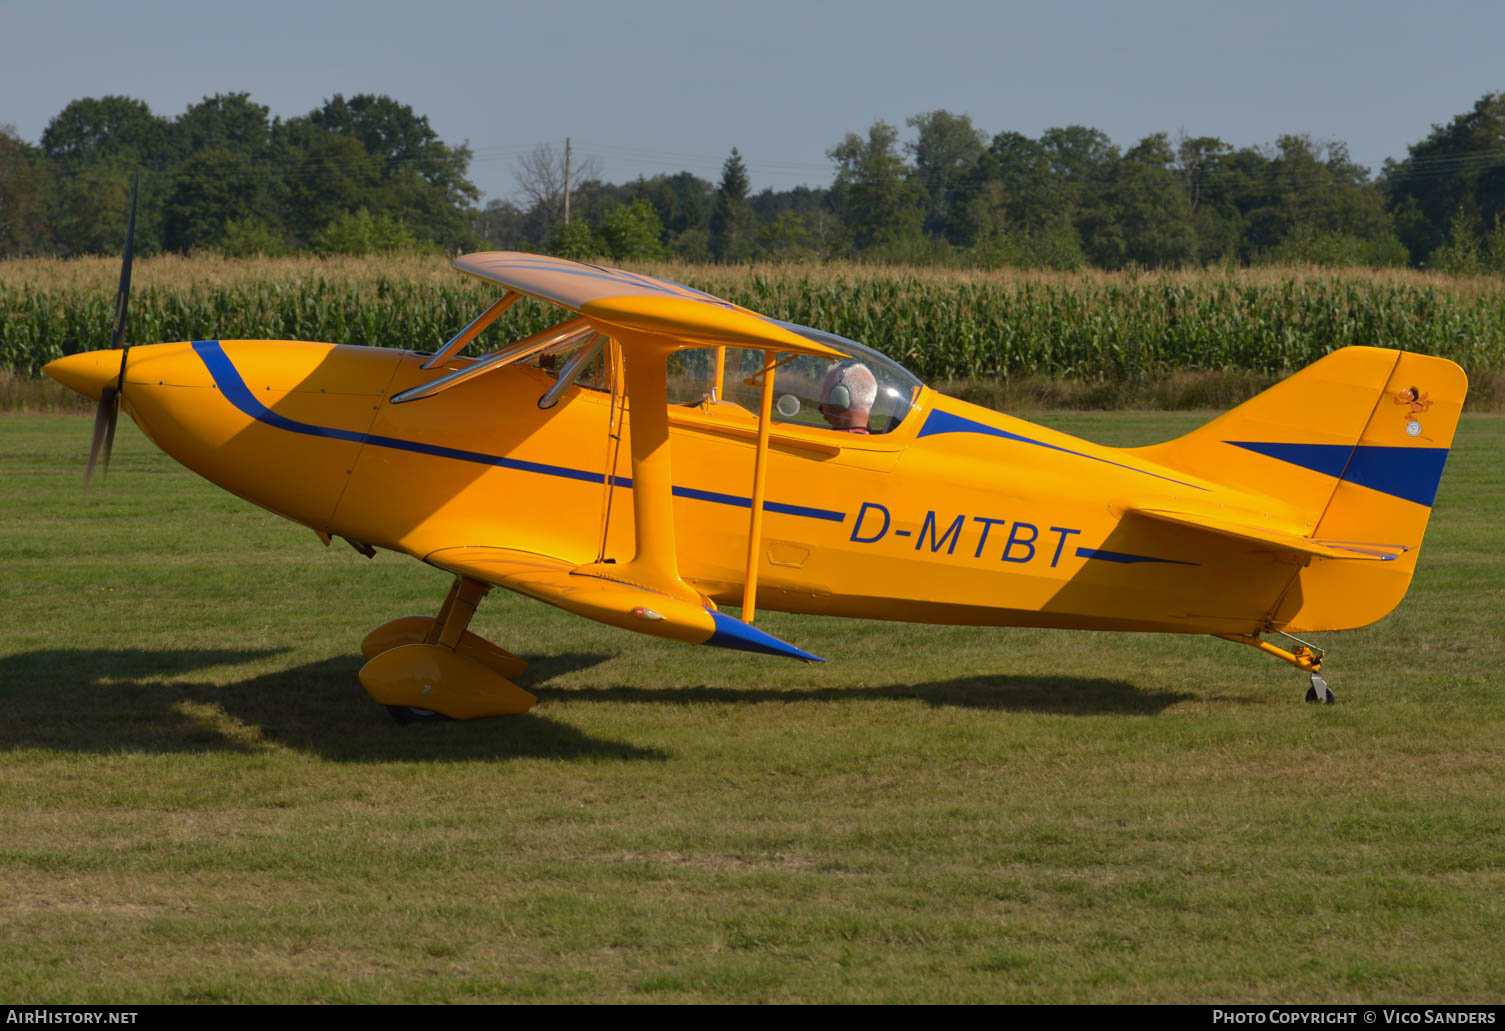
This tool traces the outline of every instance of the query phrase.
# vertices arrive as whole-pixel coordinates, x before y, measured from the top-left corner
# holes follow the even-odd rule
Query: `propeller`
[[[133,255],[133,242],[140,174],[138,170],[134,180],[120,279],[116,297],[111,349],[121,349],[120,369],[115,386],[103,388],[97,407],[85,480],[86,495],[98,460],[103,457],[102,474],[107,476],[122,393],[129,347],[124,343],[128,309]]]

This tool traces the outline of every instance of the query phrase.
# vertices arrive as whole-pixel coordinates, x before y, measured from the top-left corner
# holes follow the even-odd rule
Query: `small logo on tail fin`
[[[1427,393],[1419,391],[1417,387],[1413,386],[1405,390],[1400,391],[1393,400],[1393,404],[1409,406],[1405,414],[1407,420],[1406,433],[1410,436],[1416,436],[1420,434],[1422,428],[1417,414],[1425,412],[1432,406],[1433,401],[1429,399]]]

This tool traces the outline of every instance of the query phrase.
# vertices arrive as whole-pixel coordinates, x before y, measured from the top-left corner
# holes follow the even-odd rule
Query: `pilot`
[[[850,433],[869,434],[868,422],[870,411],[876,399],[877,387],[875,377],[865,364],[853,359],[848,359],[832,366],[823,377],[820,398],[820,412],[833,429]]]

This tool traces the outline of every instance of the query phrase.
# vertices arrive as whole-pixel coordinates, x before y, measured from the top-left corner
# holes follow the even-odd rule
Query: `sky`
[[[1505,3],[1397,0],[1216,3],[1140,0],[1132,3],[764,0],[756,4],[643,0],[632,3],[423,0],[196,2],[153,0],[144,4],[0,0],[0,120],[32,143],[70,100],[114,94],[145,100],[157,115],[172,117],[207,95],[242,91],[283,119],[308,113],[334,94],[385,93],[425,116],[443,141],[472,147],[471,179],[488,198],[515,199],[518,155],[571,136],[577,158],[595,158],[608,182],[688,170],[714,182],[732,146],[744,156],[754,190],[829,185],[835,171],[826,153],[847,134],[937,109],[968,114],[979,129],[1037,136],[1048,127],[1078,124],[1100,129],[1123,148],[1154,132],[1217,136],[1236,146],[1263,145],[1288,132],[1347,142],[1352,159],[1374,171],[1490,92],[1505,90]]]

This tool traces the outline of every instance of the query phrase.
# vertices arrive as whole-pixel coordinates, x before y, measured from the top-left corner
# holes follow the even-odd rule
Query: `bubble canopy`
[[[772,318],[767,321],[813,341],[825,345],[866,363],[880,379],[880,389],[883,381],[889,381],[905,396],[911,397],[924,384],[902,365],[875,349],[836,334]]]
[[[830,431],[875,435],[891,432],[907,418],[924,384],[900,364],[873,349],[838,335],[779,320],[766,321],[847,357],[843,360],[822,355],[774,351],[776,401],[771,414],[774,422]],[[733,405],[753,414],[759,410],[767,352],[756,347],[687,347],[671,354],[666,365],[668,403],[680,406]],[[528,360],[561,381],[539,401],[542,408],[552,407],[569,384],[599,390],[607,387],[607,372],[601,348],[606,339],[588,327],[581,327],[545,345]],[[846,393],[833,389],[839,384],[846,387]]]
[[[872,374],[876,389],[866,424],[868,433],[879,434],[889,432],[903,422],[923,385],[919,379],[897,362],[875,349],[836,334],[769,317],[770,323],[849,356],[853,364],[859,365]],[[822,402],[829,402],[826,389],[827,373],[835,364],[818,356],[794,356],[779,372],[776,391],[785,407],[775,409],[775,420],[822,425],[830,423],[831,415],[821,415]],[[800,403],[794,415],[789,415],[791,394]]]

